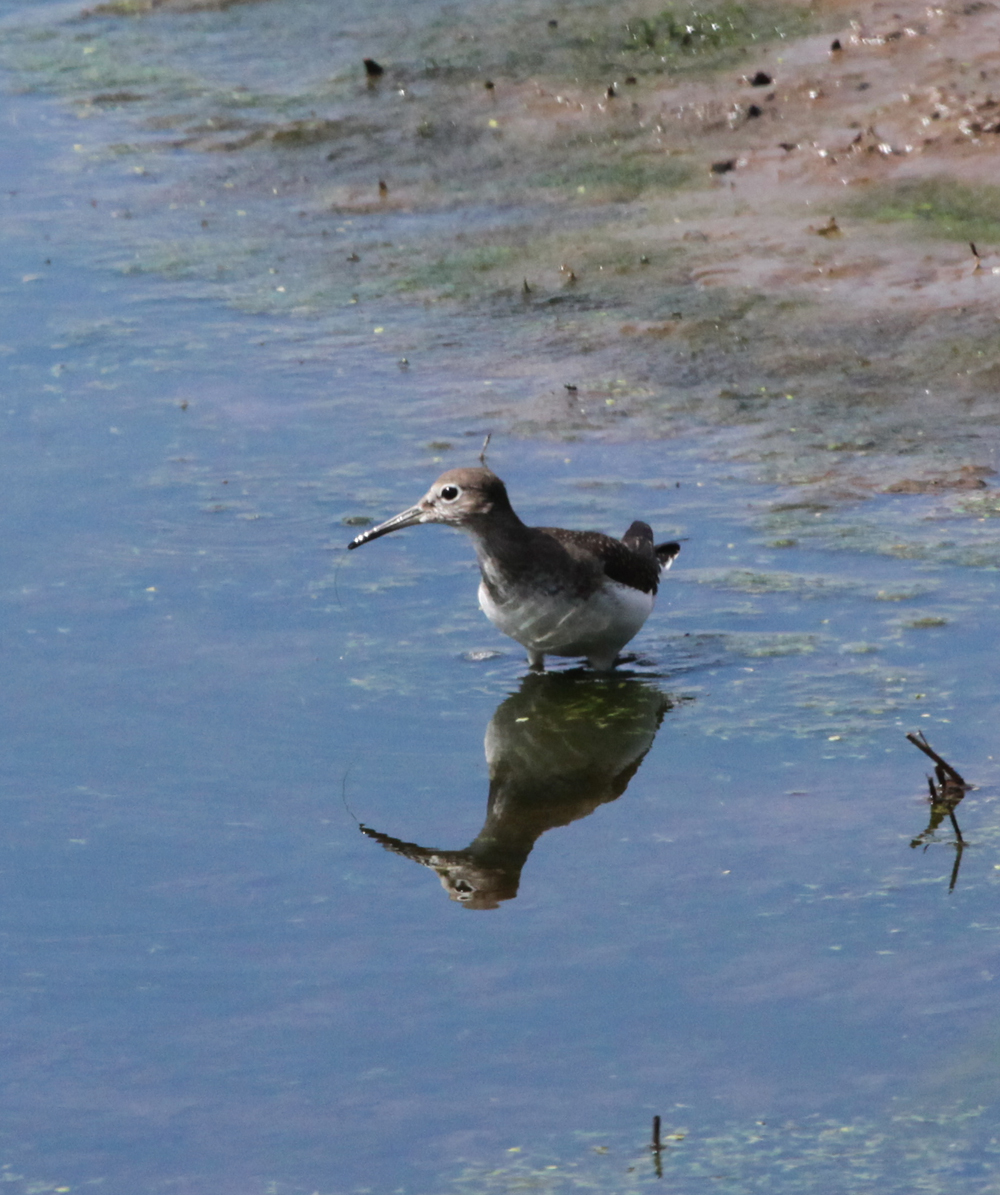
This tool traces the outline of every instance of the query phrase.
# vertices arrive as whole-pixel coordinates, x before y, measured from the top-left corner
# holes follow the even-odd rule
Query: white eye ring
[[[461,495],[463,490],[459,486],[449,483],[441,488],[439,496],[444,501],[448,503],[454,503]]]

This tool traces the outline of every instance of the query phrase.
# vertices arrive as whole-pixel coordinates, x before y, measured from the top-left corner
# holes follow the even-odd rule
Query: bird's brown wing
[[[538,528],[555,539],[571,554],[578,557],[587,556],[599,563],[605,577],[645,593],[657,593],[660,566],[652,540],[652,533],[646,524],[633,523],[626,535],[628,543],[596,531],[578,531],[555,528]],[[648,538],[641,532],[636,528],[644,528]]]

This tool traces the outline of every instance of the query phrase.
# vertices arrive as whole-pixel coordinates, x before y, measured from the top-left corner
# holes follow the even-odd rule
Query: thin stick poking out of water
[[[911,733],[906,734],[907,739],[936,762],[944,771],[949,776],[958,784],[968,788],[962,776],[958,772],[930,747],[922,732]]]
[[[906,738],[935,762],[935,778],[927,777],[931,808],[931,819],[927,828],[909,844],[914,848],[923,843],[925,851],[930,837],[947,813],[955,834],[956,855],[948,890],[952,893],[956,885],[965,844],[955,813],[956,808],[971,787],[951,765],[932,749],[922,733],[907,733]]]
[[[655,1115],[652,1122],[652,1139],[650,1147],[651,1152],[654,1158],[654,1170],[657,1178],[663,1178],[662,1153],[666,1147],[661,1142],[661,1116]]]

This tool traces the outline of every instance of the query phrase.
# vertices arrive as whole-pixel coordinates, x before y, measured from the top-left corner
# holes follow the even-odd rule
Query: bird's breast
[[[547,592],[534,589],[523,589],[518,592],[496,590],[484,580],[479,589],[480,608],[500,631],[521,643],[530,650],[558,654],[587,654],[594,644],[626,642],[642,627],[653,607],[655,596],[611,580],[587,597],[581,598],[570,591]]]

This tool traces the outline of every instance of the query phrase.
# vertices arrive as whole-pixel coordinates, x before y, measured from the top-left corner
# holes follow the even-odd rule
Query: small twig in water
[[[654,1165],[656,1177],[663,1178],[662,1161],[662,1153],[665,1148],[661,1142],[661,1116],[655,1115],[652,1122],[652,1138],[650,1149],[654,1157]]]
[[[336,564],[333,575],[333,588],[334,596],[338,606],[343,610],[345,609],[342,602],[339,594],[338,581],[339,572],[346,558],[346,553],[340,557]]]
[[[953,816],[952,820],[958,835],[958,840],[955,844],[956,855],[950,879],[948,891],[950,893],[954,891],[957,881],[965,845]]]
[[[341,790],[342,802],[346,811],[353,820],[363,829],[362,824],[348,803],[347,794],[347,785],[348,779],[357,757],[355,756],[348,765],[343,776]]]
[[[949,810],[948,815],[952,824],[959,844],[964,847],[964,840],[959,827],[953,810]]]
[[[931,817],[927,828],[911,842],[911,848],[922,844],[926,852],[929,841],[947,813],[956,837],[955,843],[956,855],[948,889],[951,893],[956,886],[963,852],[966,845],[955,815],[955,810],[965,794],[971,787],[951,765],[933,750],[921,732],[907,733],[906,738],[935,762],[935,778],[927,777],[931,809]]]
[[[936,762],[956,783],[965,787],[969,787],[958,772],[930,747],[922,732],[911,733],[905,735],[908,740]]]

